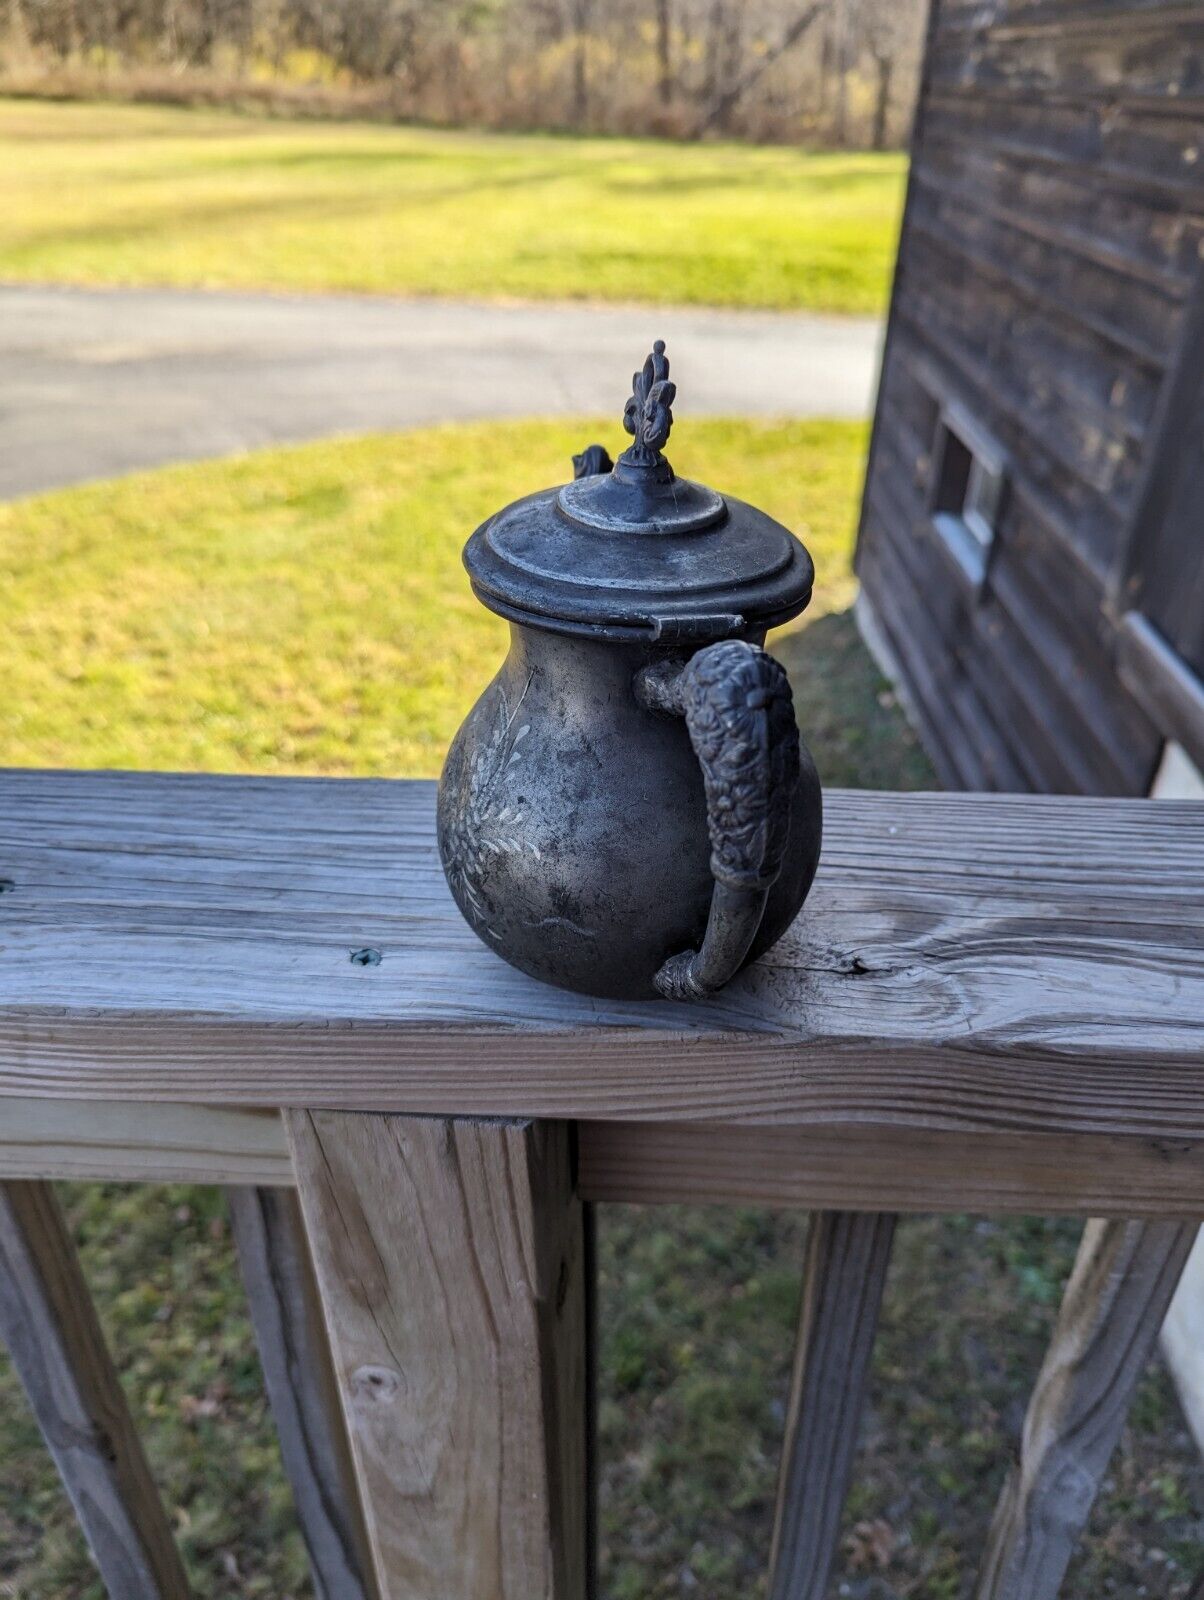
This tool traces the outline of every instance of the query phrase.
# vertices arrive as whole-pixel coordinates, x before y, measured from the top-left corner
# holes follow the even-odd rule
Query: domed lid
[[[635,373],[623,420],[634,441],[613,466],[603,447],[594,445],[574,459],[575,481],[516,501],[484,522],[469,539],[463,555],[476,594],[486,606],[509,619],[553,630],[616,639],[701,643],[778,624],[798,614],[810,600],[814,573],[808,551],[786,528],[752,506],[676,475],[661,451],[669,436],[675,392],[663,341],[657,341],[641,372]]]

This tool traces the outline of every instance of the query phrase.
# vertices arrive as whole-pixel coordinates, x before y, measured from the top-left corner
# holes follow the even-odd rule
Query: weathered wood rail
[[[781,944],[708,1006],[595,1002],[532,984],[478,945],[447,896],[434,851],[431,784],[10,771],[0,781],[0,1324],[112,1595],[180,1597],[185,1583],[48,1181],[65,1176],[228,1184],[250,1308],[319,1595],[346,1600],[579,1600],[592,1596],[589,1201],[685,1201],[810,1207],[813,1219],[772,1553],[773,1600],[820,1600],[827,1589],[896,1213],[917,1210],[1015,1210],[1091,1217],[1012,1475],[998,1506],[978,1587],[979,1600],[1041,1600],[1056,1593],[1204,1208],[1204,806],[1025,797],[829,794],[824,863],[804,916]]]

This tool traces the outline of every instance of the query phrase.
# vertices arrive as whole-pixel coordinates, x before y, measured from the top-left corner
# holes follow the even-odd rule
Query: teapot
[[[451,893],[470,926],[496,954],[535,978],[598,997],[692,999],[710,995],[778,939],[799,912],[815,875],[821,843],[821,792],[814,764],[799,736],[786,672],[763,647],[767,630],[798,615],[810,600],[815,569],[805,547],[786,528],[752,506],[676,475],[664,455],[676,393],[661,340],[633,379],[622,422],[633,441],[615,463],[599,444],[574,457],[574,480],[520,499],[491,516],[469,538],[463,557],[476,598],[510,623],[510,650],[448,749],[437,796],[437,843]]]

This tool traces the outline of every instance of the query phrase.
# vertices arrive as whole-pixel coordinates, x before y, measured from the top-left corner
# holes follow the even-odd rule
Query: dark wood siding
[[[1159,430],[1150,450],[1143,489],[1129,537],[1123,594],[1123,605],[1140,610],[1152,622],[1193,673],[1204,680],[1204,275],[1202,271],[1175,378],[1166,388]]]
[[[1183,745],[1191,759],[1204,772],[1204,274],[1202,270],[1175,375],[1164,388],[1158,428],[1149,448],[1142,490],[1130,530],[1121,583],[1117,585],[1117,609],[1122,611],[1119,656],[1121,679],[1167,735]]]
[[[1163,734],[1122,683],[1116,669],[1117,592],[1130,565],[1131,530],[1147,487],[1150,450],[1161,425],[1204,252],[1204,5],[1151,0],[935,0],[858,552],[863,587],[905,676],[927,743],[944,781],[966,787],[1125,794],[1146,791]],[[967,586],[935,532],[929,510],[930,451],[937,415],[951,402],[982,425],[1006,453],[1009,488],[981,592]]]

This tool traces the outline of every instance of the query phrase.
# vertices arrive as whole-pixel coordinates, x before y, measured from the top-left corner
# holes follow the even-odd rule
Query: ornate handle
[[[759,928],[770,889],[778,877],[788,837],[792,798],[800,774],[799,737],[788,679],[778,661],[758,647],[741,641],[725,641],[701,649],[684,665],[665,661],[642,669],[636,676],[636,697],[646,708],[682,714],[703,774],[715,885],[704,940],[699,951],[684,951],[668,959],[654,977],[658,992],[671,999],[702,998],[723,986],[743,964]]]

